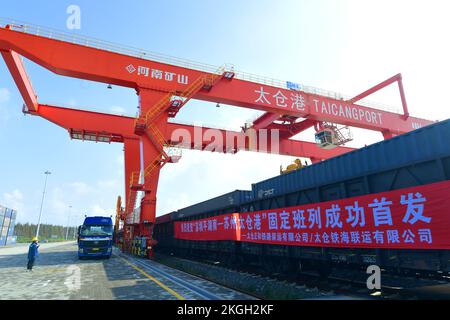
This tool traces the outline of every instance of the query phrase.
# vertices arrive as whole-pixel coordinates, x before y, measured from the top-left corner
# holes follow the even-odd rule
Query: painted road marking
[[[126,263],[141,273],[146,277],[158,285],[165,290],[173,295],[179,300],[186,300],[186,298],[179,294],[175,291],[162,283],[158,280],[150,275],[140,268],[130,262],[126,259],[122,257],[116,256],[120,258]]]
[[[178,277],[171,275],[166,272],[155,266],[152,266],[144,262],[133,259],[133,261],[143,267],[147,268],[155,273],[160,275],[166,278],[170,281],[191,291],[204,298],[208,300],[223,300],[222,298],[201,288]],[[201,279],[198,276],[197,279]],[[204,279],[201,280],[205,281]]]

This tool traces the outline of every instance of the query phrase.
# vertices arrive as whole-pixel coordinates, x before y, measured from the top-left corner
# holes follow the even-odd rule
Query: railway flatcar
[[[200,204],[181,209],[157,220],[154,232],[159,244],[155,250],[195,259],[214,260],[230,266],[253,265],[271,272],[299,272],[310,269],[318,271],[325,277],[334,268],[365,268],[369,265],[375,264],[392,273],[402,273],[441,274],[450,272],[450,213],[448,196],[450,192],[450,120],[446,120],[295,171],[253,184],[251,191],[235,191]],[[285,222],[285,230],[274,229],[273,221],[263,221],[262,232],[249,232],[247,221],[255,231],[255,220],[258,215],[268,218],[273,217],[278,218],[278,224]],[[238,225],[232,232],[221,225],[215,225],[235,219]],[[311,226],[314,216],[322,219],[320,225]],[[234,201],[223,201],[233,193]],[[356,215],[360,215],[358,224],[354,223]],[[363,227],[361,219],[365,213],[365,219]],[[208,231],[208,224],[214,227]],[[203,224],[206,230],[200,230]],[[312,229],[317,232],[309,234]]]

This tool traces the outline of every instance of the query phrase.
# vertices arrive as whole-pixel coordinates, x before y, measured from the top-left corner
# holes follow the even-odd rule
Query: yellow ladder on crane
[[[164,136],[154,123],[158,116],[171,107],[172,97],[177,96],[184,99],[180,104],[179,100],[178,103],[171,112],[170,116],[175,116],[179,109],[184,105],[201,89],[210,90],[219,80],[223,78],[226,72],[225,65],[217,69],[215,73],[202,75],[189,85],[183,92],[179,93],[175,91],[171,91],[160,99],[144,116],[137,117],[135,121],[135,133],[139,135],[146,134],[157,149],[159,153],[148,166],[144,169],[143,178],[149,177],[158,166],[162,167],[169,162],[177,162],[180,156],[171,157],[164,151],[164,147],[173,148],[165,139]],[[133,172],[130,181],[130,187],[128,201],[125,212],[127,216],[132,212],[136,204],[137,192],[143,190],[143,185],[139,183],[140,176],[139,172]]]

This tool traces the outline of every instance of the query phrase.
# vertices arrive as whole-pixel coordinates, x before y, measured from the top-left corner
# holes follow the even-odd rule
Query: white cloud
[[[448,41],[440,41],[448,37],[447,32],[450,26],[447,16],[450,6],[449,1],[423,3],[418,1],[379,1],[369,6],[361,1],[351,1],[345,6],[349,19],[342,18],[346,25],[345,37],[342,42],[342,46],[346,51],[339,63],[342,75],[352,75],[344,82],[336,78],[336,85],[345,86],[356,93],[399,72],[403,74],[404,87],[411,115],[426,118],[432,120],[438,119],[442,120],[450,116],[446,104],[447,76],[450,71],[450,64],[447,59],[450,54],[450,46]],[[393,90],[369,98],[373,100],[401,106],[397,88],[393,85]]]
[[[97,185],[100,190],[109,189],[118,189],[120,186],[120,184],[118,180],[116,179],[110,179],[108,180],[99,180],[97,183]]]
[[[120,154],[116,159],[117,164],[121,167],[124,165],[124,155],[122,154]]]
[[[96,215],[105,215],[107,216],[115,214],[115,209],[116,197],[109,195],[121,193],[115,190],[119,188],[119,180],[108,179],[98,181],[92,185],[80,181],[62,184],[58,187],[47,190],[44,201],[41,222],[65,226],[68,222],[72,225],[78,225],[82,223],[85,214],[89,216]],[[24,223],[28,222],[32,223],[36,223],[38,219],[42,193],[38,191],[32,195],[26,194],[19,190],[15,190],[3,194],[0,198],[0,203],[3,205],[18,211],[18,221]],[[72,206],[71,210],[68,206]]]
[[[55,188],[51,190],[48,204],[44,203],[44,207],[44,210],[49,213],[47,214],[56,217],[66,214],[68,211],[69,205],[66,200],[67,199],[66,194],[67,194],[63,189],[59,188]],[[49,210],[45,208],[48,205]]]
[[[74,190],[77,195],[85,195],[90,193],[94,191],[94,189],[90,186],[87,184],[83,182],[74,182],[69,184],[69,186]]]
[[[20,210],[24,208],[24,197],[21,191],[17,189],[16,189],[11,192],[4,193],[3,196],[3,201],[2,201],[6,207],[16,210]]]
[[[158,191],[157,214],[161,215],[238,189],[250,191],[252,183],[269,178],[278,174],[280,165],[287,166],[295,157],[247,152],[239,152],[235,155],[195,151],[186,151],[178,164],[169,164],[165,166],[160,176],[160,182]]]
[[[37,222],[37,215],[32,214],[37,210],[31,210],[26,204],[25,197],[22,191],[18,189],[12,190],[14,191],[4,193],[1,200],[1,204],[7,207],[17,211],[17,216],[16,220],[19,222]]]
[[[69,99],[66,103],[68,106],[72,107],[76,107],[77,103],[78,102],[74,99],[73,98]]]
[[[6,88],[0,88],[0,104],[4,103],[9,101],[10,97],[10,93],[8,89]]]
[[[6,103],[7,102],[10,100],[10,93],[8,89],[6,88],[0,88],[0,123],[2,124],[6,122],[9,118],[10,117],[10,113],[8,110]]]
[[[158,200],[158,208],[161,208],[161,210],[158,210],[159,215],[160,215],[172,212],[185,207],[189,206],[192,202],[189,195],[187,193],[183,192],[173,197],[162,197],[164,198]]]
[[[110,112],[116,114],[123,115],[127,114],[127,110],[123,107],[119,106],[113,106],[110,108]]]
[[[90,216],[94,216],[96,215],[101,216],[105,216],[114,215],[115,211],[114,210],[110,208],[106,208],[98,204],[96,204],[91,207],[91,210],[88,215]]]

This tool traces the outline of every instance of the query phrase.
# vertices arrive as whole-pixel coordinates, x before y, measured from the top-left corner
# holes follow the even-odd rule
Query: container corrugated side
[[[259,199],[297,191],[303,189],[311,188],[358,176],[372,172],[378,172],[418,162],[430,160],[450,154],[450,120],[446,120],[405,134],[338,156],[287,174],[278,176],[256,183],[252,185],[253,197]]]
[[[8,236],[6,242],[6,244],[11,245],[11,244],[15,244],[17,240],[17,237],[15,236]]]
[[[12,220],[11,219],[9,228],[8,233],[8,237],[11,236],[15,235],[14,234],[15,224],[15,220]]]
[[[6,213],[6,207],[0,206],[0,231],[3,225],[3,221]]]
[[[235,191],[207,200],[179,210],[175,213],[171,214],[173,219],[178,219],[204,213],[215,210],[217,210],[234,206],[238,206],[243,203],[251,201],[253,199],[253,195],[252,191],[246,190],[235,190]]]
[[[13,212],[13,210],[12,209],[6,208],[5,216],[9,218],[12,218]]]
[[[156,222],[155,222],[156,224],[165,223],[171,221],[171,217],[173,213],[174,212],[166,214],[165,214],[161,216],[156,217]]]

